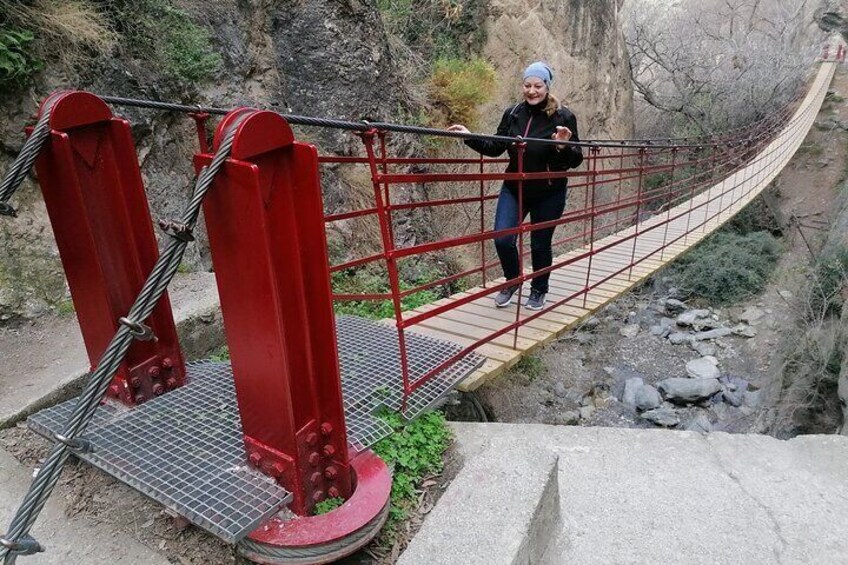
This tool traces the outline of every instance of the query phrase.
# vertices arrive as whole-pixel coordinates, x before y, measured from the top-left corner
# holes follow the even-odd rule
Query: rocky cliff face
[[[552,92],[577,115],[581,137],[585,139],[630,138],[633,131],[633,92],[630,80],[630,68],[619,16],[620,0],[575,0],[568,2],[553,0],[531,1],[525,0],[492,0],[488,6],[487,40],[482,54],[496,66],[501,81],[494,99],[485,113],[490,130],[495,128],[505,107],[520,100],[520,83],[524,66],[536,60],[545,60],[551,67],[555,76]]]
[[[202,83],[177,86],[156,71],[151,61],[129,56],[120,48],[94,61],[83,71],[65,68],[50,60],[26,92],[0,92],[0,130],[2,149],[0,175],[6,170],[23,142],[21,128],[45,95],[59,88],[78,88],[111,95],[178,100],[222,106],[254,105],[309,115],[356,119],[391,119],[417,111],[409,108],[392,58],[376,0],[225,0],[213,3],[196,0],[170,0],[200,26],[210,31],[210,41],[223,62],[213,78]],[[488,39],[482,53],[503,78],[492,106],[501,109],[517,96],[521,69],[532,59],[547,58],[557,75],[555,92],[578,114],[583,137],[627,137],[632,129],[632,92],[629,85],[627,60],[618,24],[617,0],[556,2],[552,1],[493,0],[486,3]],[[0,219],[0,326],[13,324],[48,312],[68,297],[64,279],[39,189],[34,182],[27,182],[12,202],[19,208],[19,219]],[[154,218],[176,217],[183,206],[193,178],[191,158],[197,147],[193,123],[184,116],[129,109],[116,110],[132,122],[142,170]],[[323,152],[349,153],[357,151],[360,143],[350,134],[332,130],[298,130],[298,137],[318,144]],[[322,177],[329,208],[343,206],[350,193],[349,182],[329,167]],[[198,245],[191,246],[186,260],[190,267],[209,268],[205,237],[201,232]],[[416,142],[398,139],[407,154],[416,150]]]

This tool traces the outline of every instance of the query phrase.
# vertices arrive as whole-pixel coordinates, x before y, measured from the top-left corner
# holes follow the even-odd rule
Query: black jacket
[[[546,100],[540,103],[532,106],[524,102],[508,108],[504,113],[495,135],[499,136],[550,139],[558,126],[568,127],[573,133],[571,141],[579,141],[576,118],[572,112],[563,106],[550,117],[543,110],[546,105]],[[524,172],[564,171],[579,166],[584,159],[580,146],[566,146],[559,152],[554,144],[540,144],[531,142],[526,145],[524,156]],[[510,159],[506,172],[517,172],[517,153],[514,144],[492,140],[469,139],[465,141],[466,145],[485,156],[496,157],[508,150]],[[559,179],[524,181],[525,194],[542,190],[565,189],[568,179]],[[505,185],[515,192],[517,186],[516,181],[506,181]]]

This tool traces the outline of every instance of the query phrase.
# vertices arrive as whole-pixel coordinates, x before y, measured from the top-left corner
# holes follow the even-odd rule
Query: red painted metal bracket
[[[127,314],[158,257],[158,250],[129,123],[115,116],[100,98],[85,92],[60,92],[52,95],[43,102],[41,112],[50,107],[51,135],[36,163],[36,169],[91,365],[96,365],[118,327],[119,319]],[[185,369],[169,300],[165,293],[145,323],[151,330],[151,340],[133,342],[107,394],[129,405],[136,405],[185,383]]]
[[[279,114],[241,108],[226,115],[215,132],[214,147],[216,151],[226,135],[235,131],[231,156],[215,180],[203,206],[207,226],[249,462],[277,480],[295,496],[290,508],[299,515],[311,514],[315,504],[329,497],[350,497],[351,479],[338,361],[317,153],[313,146],[295,142],[290,126]],[[194,159],[197,170],[210,163],[212,154],[200,154]]]

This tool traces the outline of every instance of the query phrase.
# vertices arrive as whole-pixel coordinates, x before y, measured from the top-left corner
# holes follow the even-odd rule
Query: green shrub
[[[480,0],[378,0],[377,4],[387,31],[392,36],[400,40],[411,49],[415,50],[425,61],[440,57],[460,57],[482,45],[485,38],[485,27],[482,23],[487,3]]]
[[[221,67],[222,59],[211,47],[209,30],[193,22],[186,12],[172,6],[169,0],[117,0],[106,5],[116,26],[125,39],[124,44],[130,53],[136,57],[147,61],[168,77],[184,84],[190,84],[210,78]]]
[[[432,125],[442,126],[458,123],[466,125],[470,129],[474,129],[479,120],[479,106],[490,99],[496,78],[495,70],[491,64],[479,57],[468,60],[452,59],[440,59],[436,61],[430,81],[430,95],[435,107],[435,114],[432,119]]]
[[[389,284],[386,276],[382,274],[375,274],[363,269],[357,270],[352,269],[345,271],[334,273],[332,277],[332,285],[335,294],[380,294],[389,292]],[[394,306],[391,300],[364,301],[337,301],[334,306],[334,310],[338,314],[352,315],[370,319],[382,319],[394,317]],[[401,311],[413,310],[423,305],[431,303],[439,299],[437,292],[433,290],[425,290],[409,295],[401,300]],[[422,283],[423,281],[412,284],[402,281],[398,284],[401,290],[408,290]]]
[[[742,235],[728,231],[719,231],[691,250],[681,259],[670,267],[669,275],[679,287],[694,297],[699,297],[716,304],[728,304],[758,293],[763,290],[782,250],[780,242],[768,232],[758,232]]]
[[[830,251],[819,259],[816,264],[810,289],[809,303],[811,312],[809,314],[814,317],[840,316],[845,300],[846,281],[848,283],[848,248],[843,247]]]
[[[513,371],[523,374],[530,382],[534,381],[545,373],[545,365],[539,358],[531,355],[524,355],[513,368]]]
[[[1,27],[0,32],[0,86],[23,86],[29,81],[32,75],[43,67],[43,63],[37,59],[33,52],[34,34],[28,30],[10,27]]]
[[[393,470],[391,497],[391,506],[384,534],[391,537],[396,529],[396,525],[407,517],[408,513],[417,503],[417,489],[420,483],[427,475],[441,473],[443,466],[444,454],[451,442],[451,435],[444,416],[441,412],[435,411],[426,414],[410,422],[405,421],[396,413],[386,413],[379,415],[393,430],[392,434],[375,445],[372,450]]]

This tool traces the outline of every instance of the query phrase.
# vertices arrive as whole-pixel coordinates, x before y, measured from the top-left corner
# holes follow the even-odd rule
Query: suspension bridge
[[[30,532],[71,453],[100,468],[262,563],[324,563],[357,550],[377,534],[387,515],[391,474],[368,448],[390,431],[378,414],[386,408],[413,419],[454,388],[473,389],[564,332],[694,246],[759,195],[791,159],[814,122],[837,65],[824,60],[805,91],[780,110],[747,127],[706,138],[652,141],[620,140],[583,142],[584,166],[568,172],[502,172],[505,160],[482,158],[424,158],[392,155],[391,135],[494,138],[392,124],[309,118],[247,108],[228,110],[64,92],[47,97],[27,141],[0,188],[0,211],[10,222],[16,213],[9,200],[35,164],[93,369],[82,395],[30,417],[29,426],[55,443],[0,543],[5,564],[44,549]],[[159,222],[167,243],[160,253],[152,225],[129,123],[111,111],[126,105],[187,114],[197,123],[196,182],[183,216]],[[193,237],[202,205],[232,361],[185,361],[180,350],[166,289]],[[551,275],[548,303],[541,311],[492,307],[492,295],[514,282],[497,278],[490,240],[507,234],[517,236],[522,266],[529,252],[525,237],[534,230],[558,226],[554,265],[537,273],[522,267],[521,283],[548,271]],[[499,231],[488,230],[500,182],[560,178],[569,178],[568,206],[561,219]],[[365,205],[329,210],[322,196],[322,175],[343,169],[365,172],[373,195]],[[359,156],[319,155],[314,146],[297,142],[290,126],[345,128],[362,141]],[[433,230],[429,240],[399,244],[398,226],[410,217],[434,219],[447,210],[469,218],[460,226]],[[401,274],[411,265],[449,256],[462,258],[460,271],[407,286]],[[334,302],[390,302],[394,315],[378,321],[333,314]],[[383,291],[347,292],[331,282],[364,268],[385,276]],[[464,290],[409,311],[404,300],[422,292],[459,286]],[[327,515],[311,516],[315,503],[340,496],[346,504]],[[351,239],[343,253],[329,254],[327,240],[339,231]],[[557,144],[551,140],[496,138],[511,143],[520,156],[528,143]],[[210,117],[221,116],[210,145],[207,128]]]

